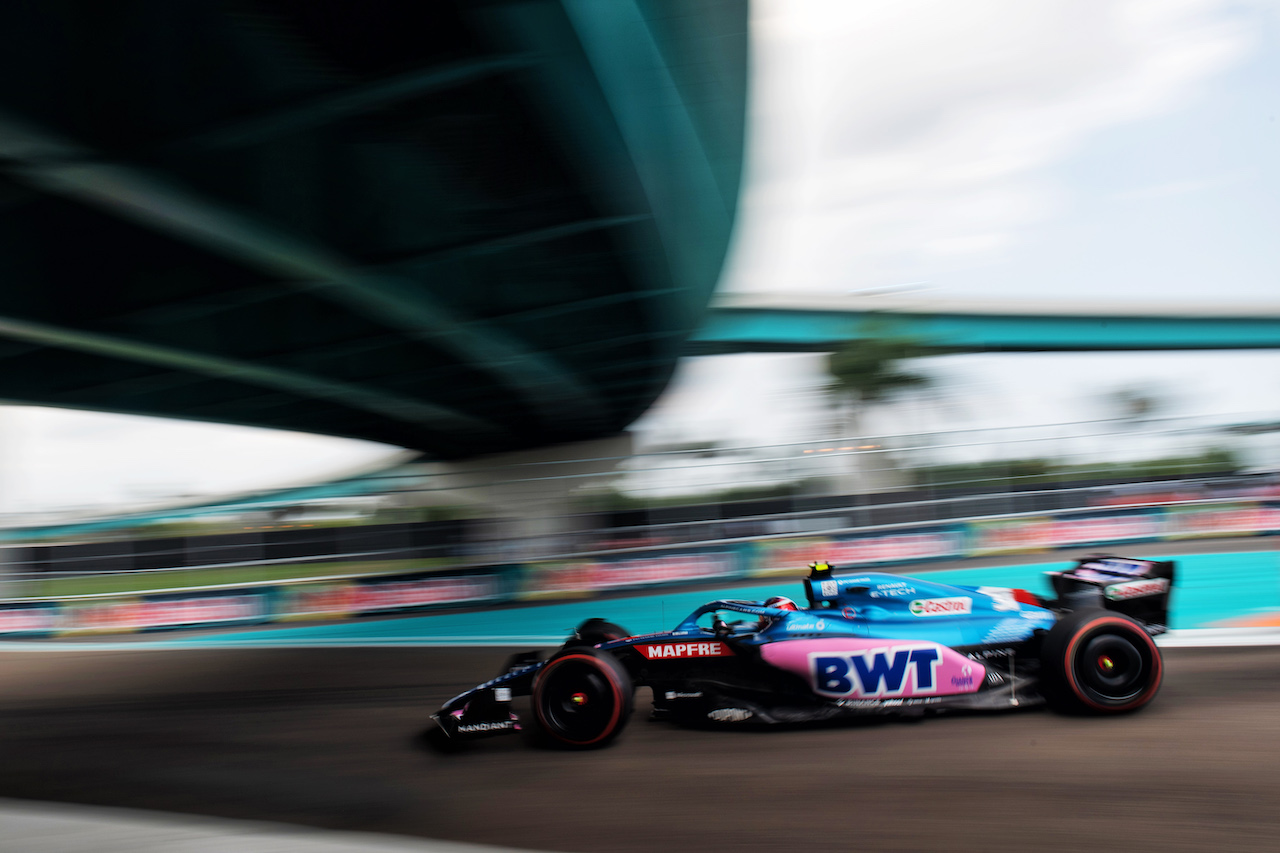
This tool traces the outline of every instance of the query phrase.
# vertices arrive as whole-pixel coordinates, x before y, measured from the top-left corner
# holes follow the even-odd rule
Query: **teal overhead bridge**
[[[1002,352],[1256,349],[1280,348],[1280,302],[1224,306],[1180,305],[1156,302],[1133,304],[1025,301],[986,302],[879,296],[837,296],[729,293],[716,296],[709,319],[687,344],[686,354],[701,355],[747,352],[777,352],[830,351],[849,339],[874,336],[903,336],[943,352]]]
[[[702,323],[731,236],[742,170],[748,75],[748,0],[445,0],[357,3],[252,0],[208,1],[0,3],[0,399],[8,402],[208,421],[363,438],[454,459],[604,438],[624,430],[665,389],[688,336]]]

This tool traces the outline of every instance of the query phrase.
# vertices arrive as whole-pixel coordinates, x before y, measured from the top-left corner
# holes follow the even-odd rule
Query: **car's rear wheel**
[[[1162,681],[1162,659],[1158,647],[1139,623],[1125,615],[1101,610],[1087,610],[1069,614],[1052,627],[1041,648],[1042,691],[1052,707],[1062,711],[1106,714],[1130,712],[1147,705],[1156,694]]]
[[[539,727],[552,745],[572,749],[598,748],[607,745],[622,731],[631,716],[634,692],[631,678],[623,667],[609,653],[590,647],[572,647],[566,649],[542,667],[535,679],[532,690],[532,702]]]

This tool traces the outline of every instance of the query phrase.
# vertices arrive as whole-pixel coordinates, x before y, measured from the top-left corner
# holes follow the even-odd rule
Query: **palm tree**
[[[901,362],[935,353],[910,338],[888,334],[884,329],[874,327],[866,330],[862,336],[849,340],[843,347],[828,356],[827,369],[832,381],[829,386],[836,403],[838,426],[844,437],[858,438],[862,430],[861,417],[869,407],[886,402],[905,390],[924,387],[932,382],[927,375],[903,369]],[[865,480],[865,469],[855,454],[852,458],[852,479]],[[851,485],[855,488],[866,484],[856,482]]]
[[[846,402],[858,407],[884,402],[900,391],[930,384],[929,376],[900,369],[899,362],[929,354],[928,350],[911,340],[903,338],[872,337],[853,339],[828,357],[828,371],[832,379],[831,389]]]

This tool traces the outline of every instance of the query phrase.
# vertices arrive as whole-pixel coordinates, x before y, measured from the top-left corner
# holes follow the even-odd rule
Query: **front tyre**
[[[622,731],[631,715],[633,703],[633,686],[629,673],[607,652],[589,647],[572,647],[566,649],[543,666],[533,682],[532,702],[539,727],[553,745],[570,749],[600,748],[608,744]]]
[[[590,618],[579,625],[569,642],[579,641],[588,645],[595,645],[632,636],[625,628],[600,618]]]
[[[1068,614],[1049,631],[1041,650],[1042,690],[1050,706],[1059,711],[1109,714],[1131,712],[1143,707],[1156,695],[1162,680],[1162,657],[1153,640],[1137,621],[1118,613],[1091,609]]]

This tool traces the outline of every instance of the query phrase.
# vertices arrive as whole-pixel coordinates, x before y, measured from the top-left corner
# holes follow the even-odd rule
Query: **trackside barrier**
[[[1280,500],[1199,502],[1177,505],[1063,512],[867,530],[735,541],[699,547],[649,548],[627,553],[448,571],[240,585],[214,589],[127,595],[109,594],[59,598],[0,601],[0,636],[43,637],[122,632],[141,632],[351,618],[547,599],[586,597],[609,592],[793,574],[816,558],[844,566],[888,566],[975,556],[1045,552],[1064,547],[1086,547],[1195,538],[1274,534],[1280,532]]]
[[[125,633],[262,624],[298,620],[338,619],[451,607],[501,603],[513,599],[515,575],[511,567],[501,566],[466,572],[402,574],[394,576],[267,584],[211,590],[129,595],[108,594],[0,603],[0,635],[39,637],[111,633]]]
[[[616,590],[633,590],[666,585],[729,581],[746,577],[754,543],[742,542],[707,548],[650,551],[637,555],[539,562],[523,566],[519,595],[520,599],[537,599],[587,595]]]

